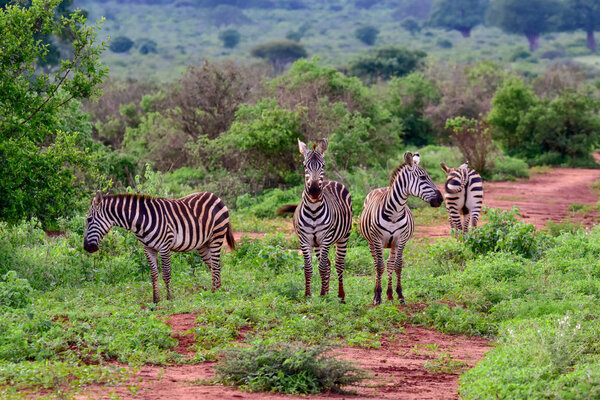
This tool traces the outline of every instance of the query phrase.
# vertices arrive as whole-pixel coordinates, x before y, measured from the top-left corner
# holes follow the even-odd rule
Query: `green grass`
[[[353,231],[345,276],[346,304],[339,303],[334,271],[329,296],[304,298],[303,260],[285,235],[269,235],[263,240],[241,240],[236,251],[223,255],[223,288],[212,294],[210,274],[194,253],[173,255],[173,285],[175,300],[161,302],[157,308],[151,302],[151,285],[139,243],[129,235],[117,230],[107,235],[99,253],[89,256],[82,251],[81,222],[67,221],[63,226],[70,227],[66,237],[49,239],[32,223],[14,227],[0,226],[0,355],[0,395],[4,398],[20,398],[27,393],[61,395],[73,394],[92,382],[111,384],[124,381],[133,371],[115,366],[109,361],[117,361],[131,365],[195,363],[218,359],[243,343],[253,349],[261,343],[302,343],[303,348],[326,345],[346,345],[377,349],[385,336],[401,337],[405,323],[417,324],[444,332],[483,336],[495,339],[497,344],[480,364],[462,375],[460,390],[464,399],[489,398],[593,398],[597,395],[600,348],[600,270],[597,259],[600,254],[600,229],[560,233],[555,236],[531,231],[526,224],[513,222],[514,214],[489,210],[485,217],[490,221],[462,240],[446,239],[430,244],[412,240],[406,248],[402,285],[407,302],[420,307],[401,309],[388,301],[378,307],[371,306],[374,285],[372,260],[364,241]],[[189,360],[173,351],[177,343],[164,321],[165,315],[195,312],[196,356]],[[431,353],[426,368],[432,372],[463,373],[465,366],[438,350],[433,347],[414,350]],[[312,289],[317,294],[321,283],[315,270]],[[314,388],[302,378],[289,386]]]

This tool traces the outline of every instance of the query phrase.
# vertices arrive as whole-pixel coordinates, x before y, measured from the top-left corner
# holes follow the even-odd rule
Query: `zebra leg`
[[[396,290],[400,303],[403,304],[406,302],[402,293],[401,276],[403,264],[403,256],[404,244],[398,246],[395,252],[396,257],[395,260],[395,269],[397,277],[397,283]]]
[[[170,249],[160,250],[160,255],[162,267],[162,273],[164,282],[165,282],[167,294],[167,300],[171,300],[172,298],[170,287],[171,274],[170,257]]]
[[[329,290],[329,284],[331,269],[331,263],[328,256],[330,245],[321,244],[319,247],[319,272],[321,279],[321,296],[328,294]]]
[[[465,233],[468,232],[469,228],[470,220],[471,217],[469,212],[468,212],[463,215],[463,230]]]
[[[347,247],[347,243],[348,239],[337,243],[336,247],[335,266],[338,278],[338,296],[343,304],[345,301],[345,292],[343,286],[343,275],[345,267],[345,258]]]
[[[211,270],[212,280],[212,290],[213,292],[217,290],[221,287],[221,272],[220,257],[221,249],[223,246],[223,240],[212,241],[209,247],[209,251],[211,262],[210,266]]]
[[[479,217],[481,210],[481,205],[478,206],[480,207],[476,207],[472,210],[471,215],[471,225],[473,228],[477,227],[477,225]]]
[[[390,254],[387,262],[388,280],[387,296],[388,300],[393,301],[393,291],[392,287],[393,283],[393,273],[395,269],[396,249],[395,247],[391,247]]]
[[[311,296],[311,290],[312,268],[312,246],[307,243],[302,243],[302,241],[300,245],[303,254],[304,262],[305,287],[305,297]]]
[[[460,218],[460,214],[450,213],[449,212],[449,216],[451,228],[455,229],[455,237],[458,237],[459,233],[462,229],[461,219]]]
[[[159,276],[158,267],[158,262],[157,251],[148,247],[144,247],[144,252],[148,261],[150,265],[151,278],[153,287],[153,302],[158,303],[160,299],[159,291],[158,286],[158,274]]]
[[[382,292],[381,281],[384,270],[383,255],[382,243],[377,243],[375,244],[369,244],[370,250],[373,257],[376,271],[376,280],[374,292],[374,304],[377,305],[381,304],[381,296]]]

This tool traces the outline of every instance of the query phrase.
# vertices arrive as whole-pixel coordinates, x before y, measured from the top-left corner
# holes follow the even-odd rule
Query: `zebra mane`
[[[116,198],[120,199],[125,198],[131,198],[145,200],[155,199],[158,197],[154,197],[150,195],[141,194],[133,193],[119,193],[117,194],[108,194],[103,197],[108,198]]]
[[[390,186],[392,186],[395,180],[400,173],[407,165],[406,163],[403,163],[399,165],[399,166],[395,168],[391,174],[390,179]]]

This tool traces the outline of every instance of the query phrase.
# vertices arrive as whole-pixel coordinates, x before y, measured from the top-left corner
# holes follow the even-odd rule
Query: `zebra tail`
[[[277,215],[280,215],[288,213],[294,213],[296,209],[298,206],[298,204],[288,204],[290,205],[285,205],[278,209],[276,212]]]
[[[227,243],[231,250],[234,250],[235,248],[235,242],[231,222],[228,222],[227,230],[226,235],[226,239]]]

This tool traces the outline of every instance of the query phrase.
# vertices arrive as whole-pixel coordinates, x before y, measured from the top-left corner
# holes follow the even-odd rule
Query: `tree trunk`
[[[470,36],[471,28],[467,27],[461,27],[458,29],[461,34],[462,34],[463,38],[469,38]]]
[[[596,52],[597,50],[597,48],[593,30],[589,30],[591,31],[587,31],[587,46],[592,52]]]
[[[527,33],[526,36],[529,42],[529,45],[530,51],[534,52],[534,51],[538,49],[539,45],[539,34],[535,33]]]

